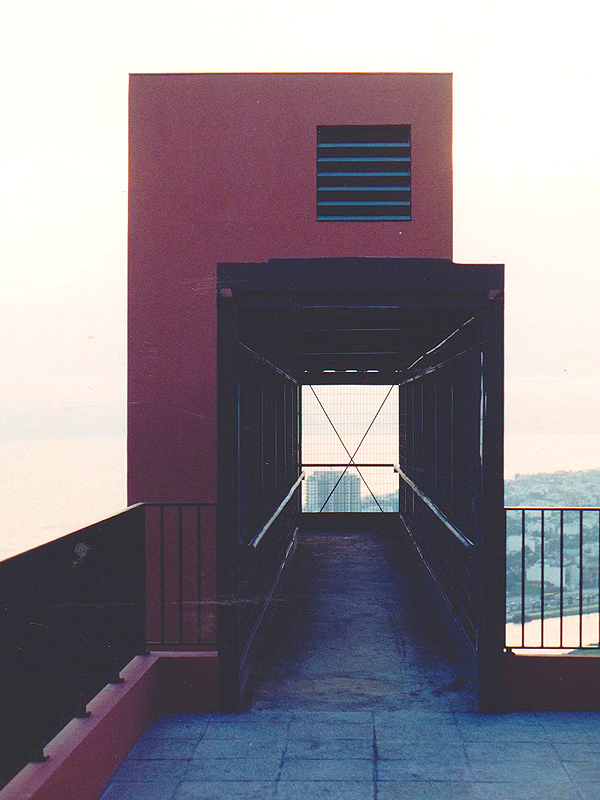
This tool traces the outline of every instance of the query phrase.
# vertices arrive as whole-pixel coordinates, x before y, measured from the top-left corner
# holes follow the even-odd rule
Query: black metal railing
[[[216,503],[200,503],[152,502],[144,504],[146,540],[146,572],[149,591],[146,609],[146,639],[150,646],[189,647],[215,646],[216,638],[216,565],[215,561]]]
[[[257,547],[269,529],[275,522],[285,509],[288,503],[295,494],[305,477],[305,473],[303,470],[277,508],[266,522],[252,539],[248,546],[255,548]]]
[[[477,649],[477,545],[464,531],[458,528],[438,506],[398,464],[393,466],[400,479],[400,518],[427,571],[431,576],[437,589],[473,647]]]
[[[86,705],[107,683],[120,681],[119,672],[135,655],[145,652],[144,610],[145,602],[144,565],[144,508],[135,506],[113,517],[1,562],[0,569],[0,786],[4,785],[30,760],[44,760],[44,746],[74,717],[87,715]]]
[[[505,511],[507,542],[507,610],[506,647],[512,649],[600,650],[600,507],[507,507]]]
[[[405,482],[415,494],[427,507],[450,533],[454,536],[464,548],[474,548],[474,542],[461,532],[438,507],[397,464],[393,464],[394,471],[400,476],[401,480]]]
[[[251,645],[263,618],[269,607],[280,576],[281,568],[285,565],[297,531],[299,507],[298,494],[305,475],[302,471],[268,519],[248,542],[240,557],[243,567],[239,591],[239,599],[241,604],[239,634],[239,649],[242,657]]]

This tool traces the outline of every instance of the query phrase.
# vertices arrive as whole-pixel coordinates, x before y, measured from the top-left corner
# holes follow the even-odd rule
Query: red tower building
[[[220,664],[222,704],[234,706],[243,690],[254,646],[280,576],[292,555],[299,512],[296,492],[301,473],[297,426],[299,386],[337,378],[340,383],[390,382],[400,385],[401,421],[399,461],[401,516],[442,607],[477,668],[484,703],[493,704],[503,641],[502,360],[501,267],[452,264],[452,143],[451,76],[447,74],[148,74],[130,76],[129,355],[128,501],[149,503],[147,510],[147,632],[152,646],[197,653],[204,671]],[[249,590],[261,598],[248,619],[231,608]],[[423,543],[440,536],[448,552],[439,562]],[[260,422],[249,397],[259,384],[262,399]],[[307,329],[316,345],[311,356],[298,344]],[[388,330],[383,354],[377,351],[375,331]],[[286,522],[269,520],[287,501]],[[286,448],[277,454],[278,430],[286,431]],[[252,371],[260,361],[261,377],[253,384]],[[481,558],[473,568],[474,544]],[[277,463],[272,476],[264,465]],[[254,353],[249,361],[238,349]]]
[[[275,258],[374,257],[452,259],[452,139],[451,74],[200,74],[196,75],[132,75],[130,85],[129,340],[129,501],[216,501],[217,481],[216,444],[216,267],[219,262],[260,262]],[[316,200],[318,126],[392,126],[410,127],[411,162],[410,171],[410,220],[319,221]]]

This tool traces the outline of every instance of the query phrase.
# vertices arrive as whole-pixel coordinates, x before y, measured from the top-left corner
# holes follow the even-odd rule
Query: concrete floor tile
[[[310,739],[308,740],[293,740],[288,743],[285,755],[290,758],[317,759],[334,759],[338,760],[357,759],[373,759],[373,744],[371,740],[347,739],[330,739],[324,740]]]
[[[514,742],[510,741],[496,742],[485,741],[483,742],[464,742],[463,745],[466,753],[471,763],[484,762],[505,762],[514,760],[519,761],[548,763],[553,762],[558,763],[560,759],[558,754],[551,744],[547,742]]]
[[[339,761],[331,759],[311,759],[289,758],[285,756],[280,781],[317,781],[324,780],[328,781],[373,780],[373,761],[359,759]]]
[[[534,783],[529,784],[507,783],[473,783],[476,796],[479,800],[581,800],[582,796],[574,784],[564,784],[554,785],[549,783],[542,785]]]
[[[577,728],[576,726],[569,728],[565,726],[557,729],[545,729],[545,736],[547,740],[554,744],[595,744],[600,745],[600,725],[598,729],[592,728]]]
[[[193,760],[189,762],[189,766],[182,779],[187,782],[226,781],[275,781],[278,776],[281,762],[280,758],[255,758],[251,759],[233,759]]]
[[[468,742],[494,742],[498,743],[507,742],[536,742],[541,743],[550,741],[548,735],[539,725],[525,724],[514,724],[502,721],[500,717],[495,721],[483,721],[479,724],[472,721],[466,723],[459,720],[458,729],[461,740]]]
[[[205,731],[211,715],[177,714],[179,715],[165,715],[154,721],[148,728],[142,738],[200,738]]]
[[[322,721],[299,720],[291,721],[288,732],[288,740],[309,739],[321,740],[336,739],[349,739],[373,741],[373,723],[346,723],[335,721],[330,722]]]
[[[435,743],[441,746],[450,743],[459,743],[461,739],[457,727],[447,725],[435,726],[423,725],[375,724],[377,744],[387,742],[426,743]]]
[[[564,767],[571,778],[576,782],[600,782],[600,761],[596,760],[594,761],[563,761]]]
[[[180,783],[172,797],[164,800],[274,800],[276,786],[275,782],[255,781],[238,781],[218,782],[186,781]]]
[[[274,800],[373,800],[374,794],[374,787],[372,782],[366,781],[332,781],[296,782],[291,781],[278,783]]]
[[[454,716],[457,724],[460,726],[473,726],[481,728],[485,727],[518,729],[525,728],[540,728],[541,724],[539,719],[534,712],[513,712],[502,714],[491,714],[469,713],[457,712]]]
[[[457,763],[439,762],[428,760],[411,760],[381,761],[377,763],[377,781],[466,781],[470,780],[470,772],[466,763],[461,764]]]
[[[433,726],[446,725],[455,726],[456,723],[452,712],[448,711],[436,711],[424,709],[417,706],[417,708],[396,710],[392,711],[378,711],[374,713],[374,717],[376,725],[398,725],[402,724],[407,725],[435,725]]]
[[[363,724],[372,725],[373,721],[373,713],[370,711],[350,711],[328,710],[300,710],[296,709],[291,714],[292,719],[297,722],[309,722],[332,723]]]
[[[140,783],[122,782],[109,784],[100,796],[98,800],[171,800],[177,789],[179,781],[175,779],[169,782]]]
[[[236,740],[250,742],[265,742],[269,741],[274,742],[285,740],[288,728],[288,724],[274,723],[266,723],[262,724],[258,721],[254,723],[243,722],[238,724],[231,722],[224,723],[214,722],[209,723],[203,738],[207,740],[217,739]]]
[[[576,785],[579,792],[581,796],[582,800],[600,800],[600,783],[578,783]]]
[[[377,743],[378,757],[380,761],[395,760],[404,760],[456,764],[467,764],[463,745],[459,742],[407,742],[392,740],[384,740]]]
[[[594,742],[582,742],[568,743],[556,742],[551,745],[560,758],[565,761],[595,761],[600,762],[600,743]]]
[[[151,782],[164,781],[168,782],[174,779],[180,780],[188,767],[189,761],[185,759],[140,759],[126,758],[112,777],[111,781]]]
[[[571,779],[560,762],[543,764],[534,762],[529,762],[507,759],[504,763],[496,761],[471,763],[470,767],[472,778],[475,782],[525,783],[536,784],[540,787],[544,787],[548,784],[561,784],[570,783]],[[540,793],[544,792],[546,788],[539,788]]]
[[[199,742],[191,758],[206,760],[228,758],[238,758],[242,759],[255,758],[261,758],[268,759],[272,757],[281,759],[285,746],[285,742],[263,741],[251,741],[235,739],[226,739],[217,738],[213,739],[204,739]]]
[[[255,723],[277,723],[284,724],[290,721],[294,715],[291,711],[279,710],[267,710],[252,710],[228,713],[222,712],[216,712],[211,715],[211,721],[218,723],[224,723],[231,722],[236,724]]]
[[[474,787],[469,782],[456,782],[452,781],[444,782],[422,781],[417,782],[405,781],[377,782],[377,800],[476,800],[478,796],[475,792]],[[511,800],[507,796],[504,800]]]
[[[137,742],[129,753],[128,757],[139,759],[183,759],[191,757],[197,745],[196,739],[178,738],[143,738]]]
[[[575,714],[571,722],[565,717],[550,719],[541,718],[540,722],[543,730],[544,730],[549,741],[556,743],[563,743],[600,744],[600,715],[596,715],[592,717],[583,718],[579,715]]]

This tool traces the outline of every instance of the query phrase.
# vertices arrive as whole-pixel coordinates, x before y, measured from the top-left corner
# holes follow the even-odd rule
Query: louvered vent
[[[398,221],[411,219],[411,170],[410,125],[378,125],[374,126],[317,126],[317,219],[336,221]]]

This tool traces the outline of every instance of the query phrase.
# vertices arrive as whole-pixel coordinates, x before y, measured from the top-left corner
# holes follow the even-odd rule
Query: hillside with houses
[[[581,471],[562,471],[521,475],[517,474],[514,479],[505,481],[505,506],[550,506],[567,507],[600,506],[600,469]]]

